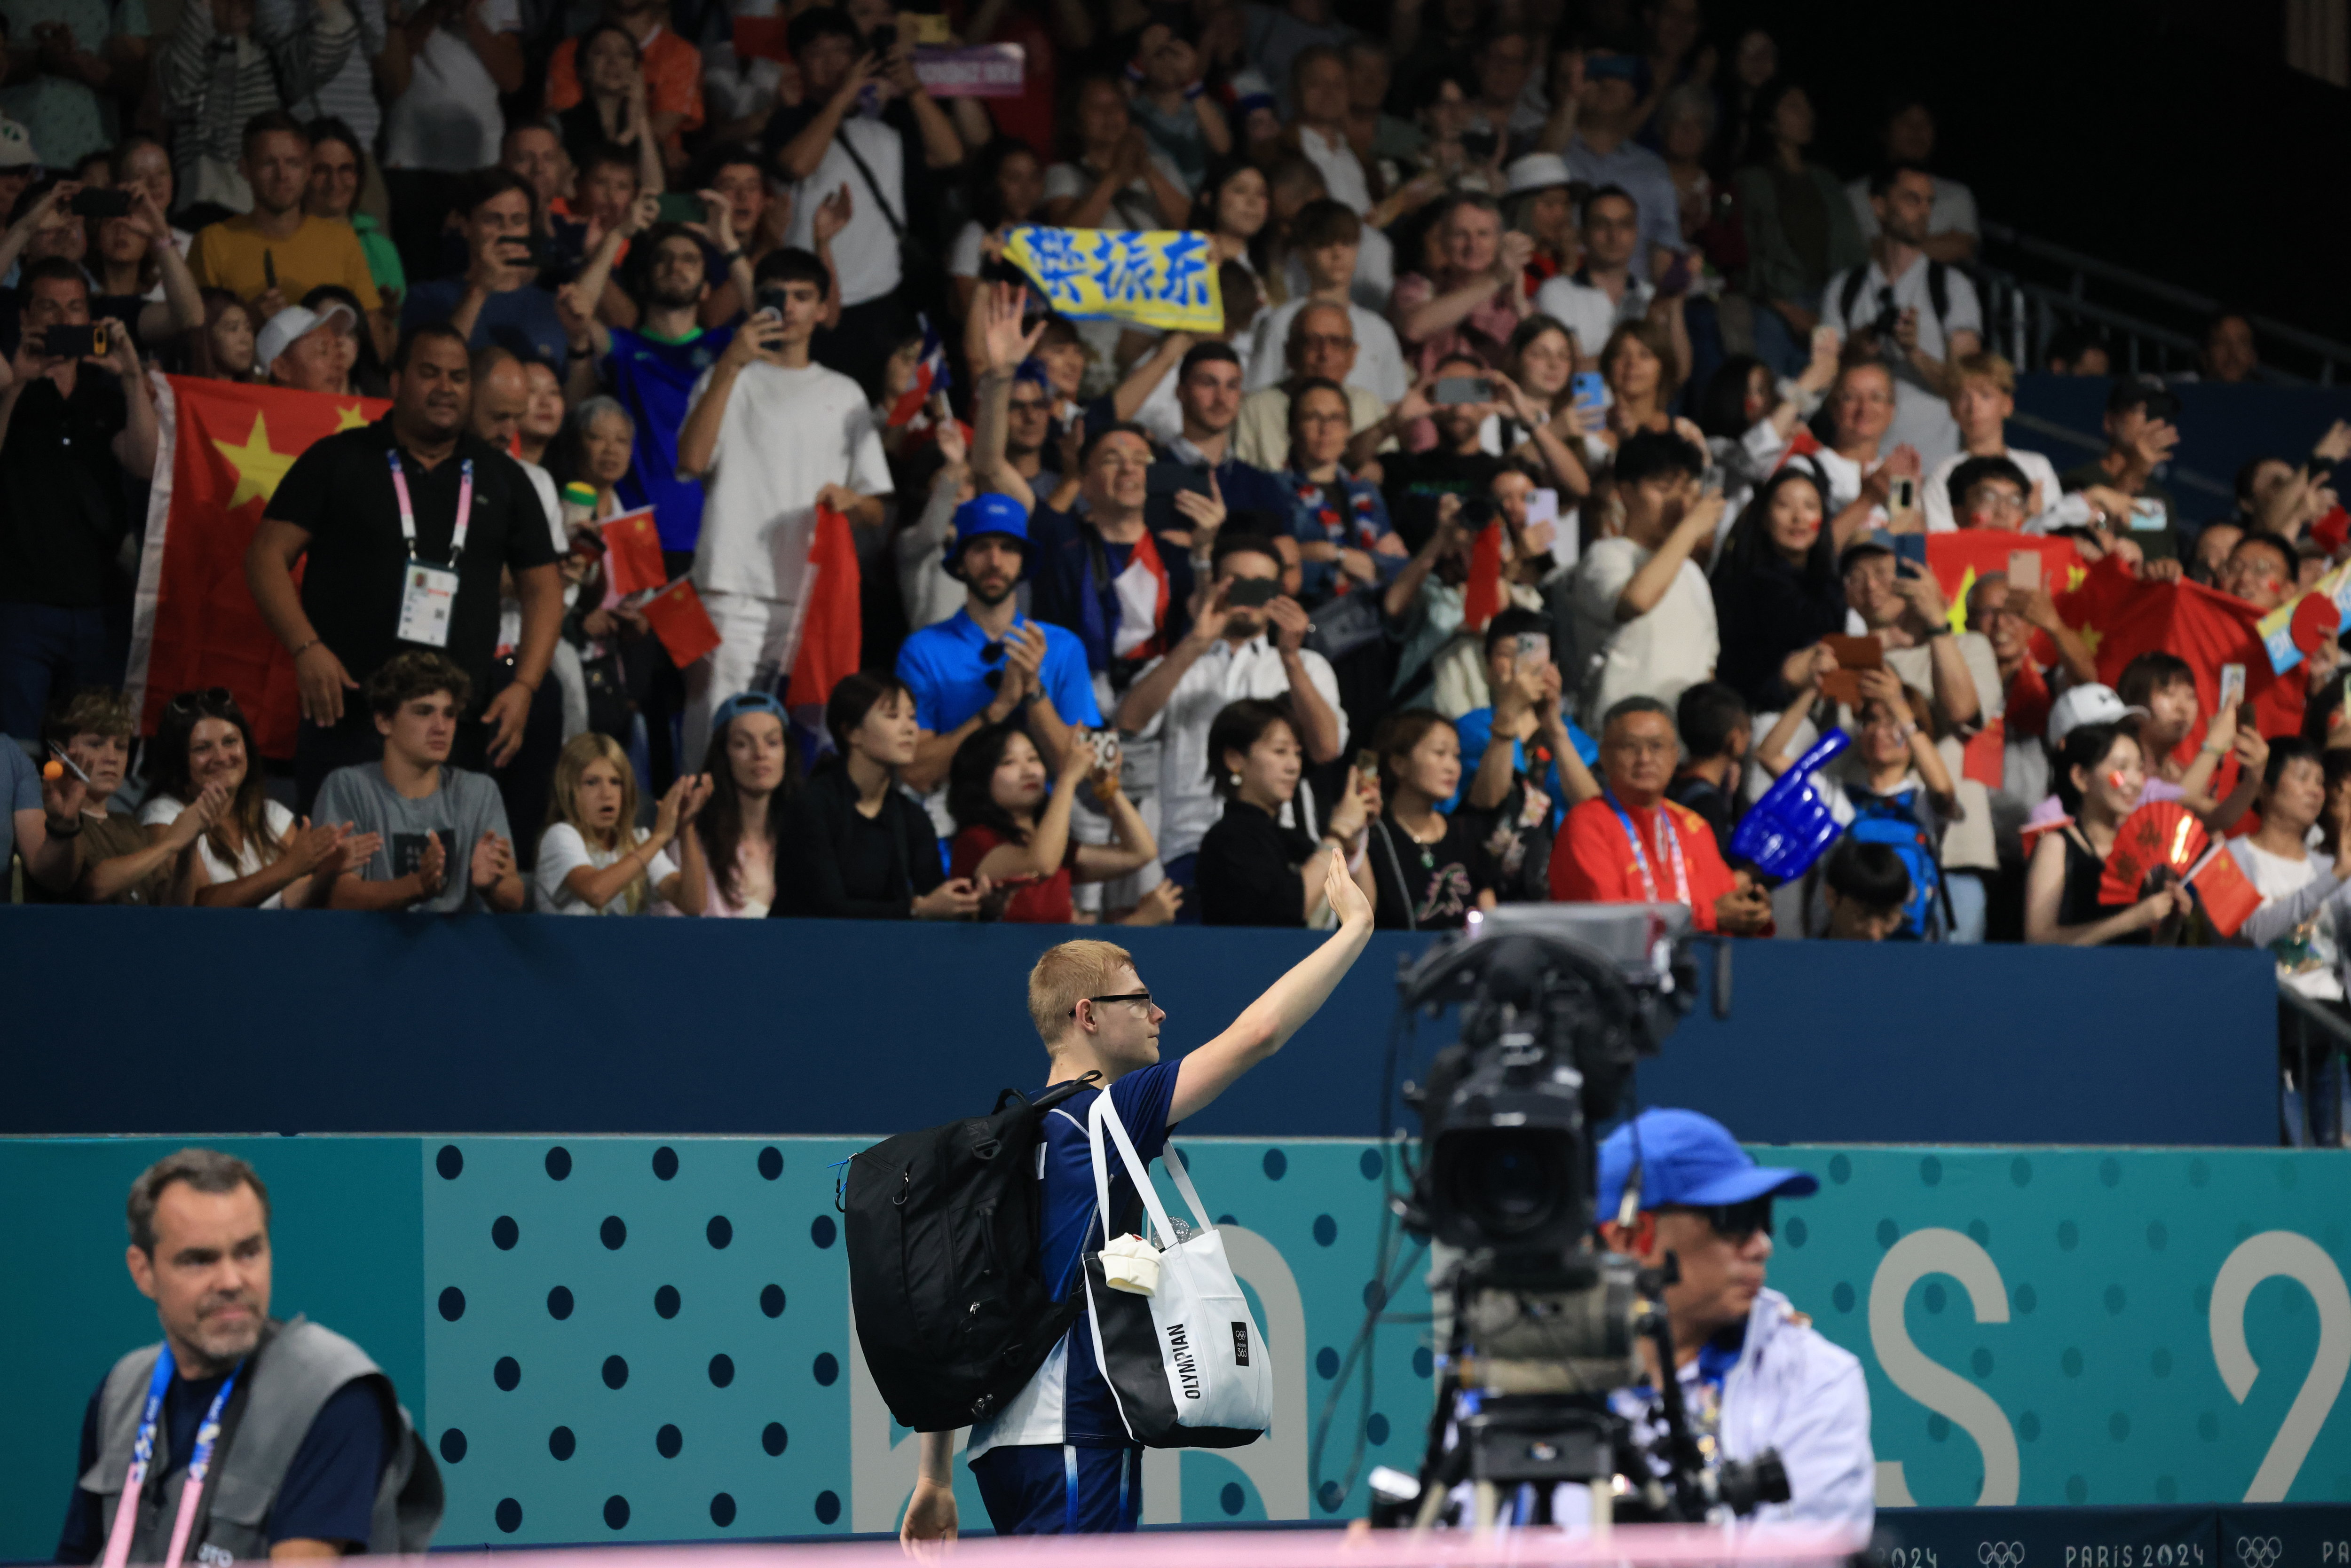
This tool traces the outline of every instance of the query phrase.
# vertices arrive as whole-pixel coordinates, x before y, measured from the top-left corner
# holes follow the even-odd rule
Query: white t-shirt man
[[[1823,293],[1822,323],[1849,336],[1856,325],[1866,328],[1876,319],[1889,294],[1895,308],[1916,310],[1919,349],[1930,358],[1949,361],[1949,333],[1965,330],[1981,335],[1983,321],[1978,296],[1970,281],[1957,268],[1944,267],[1949,310],[1938,319],[1928,282],[1933,265],[1921,256],[1889,284],[1876,260],[1867,265],[1849,318],[1843,308],[1851,270],[1833,276]],[[1896,412],[1886,441],[1916,447],[1924,464],[1931,467],[1959,448],[1959,432],[1943,392],[1928,388],[1907,358],[1886,360],[1896,383]]]
[[[582,867],[600,871],[612,866],[628,852],[619,848],[591,849],[579,830],[566,821],[550,825],[542,837],[533,877],[533,907],[539,913],[575,915],[611,915],[652,912],[657,905],[667,912],[668,906],[653,892],[679,869],[666,849],[656,852],[646,871],[646,888],[639,909],[632,910],[626,888],[600,909],[570,891],[566,881],[570,873]]]
[[[1624,591],[1655,552],[1625,537],[1599,540],[1584,550],[1571,594],[1575,626],[1573,646],[1590,665],[1582,685],[1583,726],[1596,734],[1600,716],[1617,701],[1635,695],[1655,697],[1671,709],[1686,688],[1711,678],[1720,648],[1714,603],[1704,572],[1686,559],[1652,611],[1630,621],[1618,621],[1615,609]]]
[[[388,107],[384,164],[387,168],[466,172],[497,163],[505,127],[497,89],[486,68],[453,22],[436,28],[413,57],[413,78],[407,89]],[[513,34],[522,31],[518,0],[483,0],[482,21],[490,32]]]
[[[898,130],[877,117],[853,113],[843,120],[811,175],[789,186],[792,214],[784,244],[814,250],[812,225],[820,201],[846,184],[852,196],[852,216],[830,247],[845,308],[863,304],[893,293],[903,279],[897,238],[875,198],[875,188],[902,224],[908,220],[904,192],[904,141]],[[874,178],[870,184],[842,143],[852,145]]]
[[[1352,303],[1376,314],[1384,314],[1389,307],[1395,277],[1394,244],[1384,232],[1365,225],[1359,240],[1355,270],[1349,287]],[[1289,258],[1284,279],[1289,298],[1303,298],[1312,291],[1301,261],[1294,254]]]
[[[701,758],[714,701],[765,684],[789,666],[799,643],[818,493],[835,482],[861,495],[887,495],[893,488],[872,409],[855,381],[819,365],[793,369],[755,360],[740,372],[727,399],[705,487],[705,507],[692,577],[723,643],[689,672],[690,699],[684,725],[688,758]],[[705,371],[693,391],[693,404],[707,393],[713,373]]]
[[[1612,300],[1605,289],[1563,274],[1547,279],[1538,291],[1534,302],[1536,313],[1552,317],[1569,328],[1576,339],[1580,361],[1595,365],[1605,343],[1617,326],[1645,319],[1655,291],[1651,284],[1632,277],[1621,300]]]
[[[1970,455],[1963,448],[1930,467],[1923,482],[1922,507],[1929,533],[1952,532],[1958,528],[1954,505],[1949,491],[1949,479]],[[2064,492],[2053,465],[2043,454],[2011,448],[2001,454],[2022,470],[2028,482],[2026,522],[2031,522],[2056,503]]]
[[[1352,302],[1348,310],[1357,346],[1356,359],[1344,384],[1361,387],[1390,404],[1401,400],[1410,389],[1411,378],[1394,328],[1381,315]],[[1290,324],[1310,301],[1300,296],[1259,314],[1254,326],[1249,372],[1244,382],[1245,392],[1254,392],[1280,382],[1287,375],[1286,349]]]
[[[1163,864],[1196,852],[1205,834],[1222,814],[1223,801],[1214,792],[1208,776],[1207,735],[1216,716],[1235,700],[1280,698],[1290,691],[1290,680],[1280,653],[1262,634],[1237,647],[1228,640],[1219,640],[1186,671],[1164,707],[1141,732],[1138,738],[1161,742],[1161,824],[1158,837]],[[1336,718],[1343,752],[1348,742],[1348,722],[1332,667],[1322,655],[1309,648],[1300,654],[1312,685]],[[1137,675],[1147,675],[1160,661],[1155,659]],[[1292,825],[1289,809],[1285,805],[1281,823]]]

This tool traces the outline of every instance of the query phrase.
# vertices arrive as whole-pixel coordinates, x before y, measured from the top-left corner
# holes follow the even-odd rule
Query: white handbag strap
[[[1176,1239],[1174,1228],[1148,1176],[1147,1169],[1112,1105],[1107,1092],[1097,1094],[1089,1114],[1089,1134],[1098,1199],[1098,1209],[1104,1243],[1112,1239],[1110,1183],[1103,1149],[1103,1128],[1107,1126],[1127,1172],[1156,1228],[1162,1249],[1174,1247]]]
[[[1186,1160],[1171,1145],[1163,1149],[1161,1162],[1171,1176],[1181,1196],[1185,1198],[1203,1232],[1215,1228],[1206,1207],[1188,1175]]]

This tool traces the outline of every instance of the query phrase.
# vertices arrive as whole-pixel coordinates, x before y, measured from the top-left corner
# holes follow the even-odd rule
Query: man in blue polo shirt
[[[1077,1285],[1084,1255],[1103,1244],[1087,1130],[1093,1102],[1103,1092],[1144,1160],[1159,1156],[1175,1124],[1203,1111],[1248,1070],[1270,1057],[1317,1011],[1365,946],[1373,927],[1373,909],[1336,853],[1322,856],[1327,893],[1340,927],[1238,1016],[1225,1031],[1177,1061],[1161,1061],[1159,1037],[1168,1014],[1155,1003],[1126,949],[1099,939],[1064,943],[1045,952],[1029,977],[1029,1009],[1050,1056],[1049,1083],[1099,1071],[1103,1088],[1076,1092],[1045,1118],[1040,1165],[1040,1270],[1060,1300]],[[1022,1391],[969,1436],[970,1468],[998,1534],[1132,1531],[1143,1510],[1142,1454],[1092,1354],[1092,1337],[1082,1322],[1071,1330]],[[901,1529],[906,1542],[955,1539],[959,1529],[950,1468],[954,1433],[922,1435],[918,1479]],[[1111,1181],[1112,1230],[1131,1230],[1138,1196],[1123,1167]],[[1302,1346],[1271,1353],[1302,1355]]]
[[[1608,1218],[1599,1228],[1607,1247],[1656,1266],[1672,1253],[1679,1278],[1664,1290],[1681,1388],[1694,1433],[1708,1454],[1742,1461],[1776,1448],[1790,1478],[1791,1501],[1762,1507],[1751,1519],[1852,1528],[1864,1539],[1873,1524],[1876,1474],[1866,1383],[1858,1359],[1817,1333],[1784,1295],[1765,1287],[1775,1197],[1804,1197],[1818,1190],[1817,1177],[1797,1169],[1760,1167],[1719,1123],[1695,1112],[1653,1108],[1604,1141],[1598,1155],[1598,1213],[1614,1217],[1638,1164],[1638,1214],[1629,1228]],[[1624,1414],[1652,1415],[1650,1390],[1645,1386],[1616,1396]]]
[[[1010,497],[987,493],[958,507],[947,550],[947,570],[967,583],[967,605],[947,620],[913,632],[902,646],[896,672],[914,695],[919,732],[914,760],[902,771],[903,781],[916,791],[940,794],[955,753],[972,733],[1019,716],[1050,770],[1059,770],[1074,725],[1098,728],[1102,726],[1082,645],[1072,632],[1020,615],[1014,596],[1029,549],[1026,509]],[[929,802],[943,837],[953,831],[940,799]]]

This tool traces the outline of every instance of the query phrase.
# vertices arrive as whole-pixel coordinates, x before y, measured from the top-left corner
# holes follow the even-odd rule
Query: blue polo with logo
[[[677,442],[695,383],[725,351],[736,329],[732,322],[673,343],[623,328],[610,328],[610,349],[602,366],[605,381],[636,423],[631,469],[616,486],[622,503],[632,510],[651,505],[664,551],[690,552],[696,547],[705,497],[701,482],[678,476]]]

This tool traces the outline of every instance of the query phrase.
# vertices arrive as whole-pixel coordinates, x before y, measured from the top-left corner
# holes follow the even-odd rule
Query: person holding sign
[[[463,767],[506,766],[520,747],[531,696],[546,677],[563,616],[562,588],[547,517],[526,475],[514,460],[466,431],[473,372],[464,337],[443,323],[416,329],[403,340],[392,364],[393,407],[379,422],[318,439],[285,472],[246,553],[246,577],[263,618],[293,656],[304,719],[297,741],[298,796],[305,809],[334,768],[375,761],[383,743],[371,717],[347,695],[402,646],[444,650],[477,694],[490,691],[499,629],[500,572],[511,572],[522,613],[514,674],[477,713],[461,717],[454,757]],[[296,562],[307,563],[298,590],[291,574]]]

